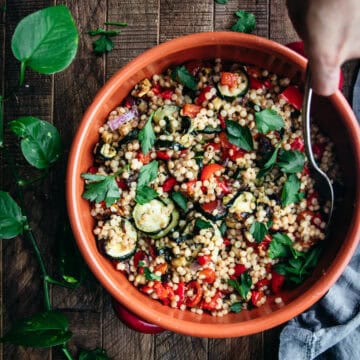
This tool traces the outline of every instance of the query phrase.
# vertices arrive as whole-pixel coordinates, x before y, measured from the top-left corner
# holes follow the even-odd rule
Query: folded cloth
[[[328,359],[341,360],[360,360],[360,246],[359,244],[356,251],[351,261],[340,278],[324,297],[308,310],[297,317],[289,321],[282,331],[280,335],[279,360],[309,360],[313,359],[322,360]],[[360,71],[353,92],[353,109],[360,122]]]

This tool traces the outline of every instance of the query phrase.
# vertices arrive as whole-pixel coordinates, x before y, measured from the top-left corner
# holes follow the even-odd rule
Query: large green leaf
[[[66,68],[72,61],[76,55],[78,43],[78,34],[74,20],[69,10],[66,6],[61,5],[51,7],[32,13],[20,21],[16,28],[13,36],[11,45],[14,56],[21,62],[35,71],[45,74],[50,74],[58,72]]]
[[[48,347],[62,344],[68,341],[72,335],[70,331],[68,331],[68,320],[63,314],[53,311],[46,312],[40,313],[21,321],[16,324],[1,338],[1,342],[4,342],[19,345],[33,347]]]
[[[33,166],[39,169],[46,169],[60,157],[61,151],[61,141],[60,136],[56,128],[48,122],[32,117],[23,117],[10,122],[10,127],[13,132],[20,137],[22,137],[21,144],[22,153],[28,162]]]
[[[0,239],[9,239],[14,237],[20,234],[22,234],[24,226],[26,223],[26,217],[23,216],[20,208],[17,204],[7,192],[0,191]]]

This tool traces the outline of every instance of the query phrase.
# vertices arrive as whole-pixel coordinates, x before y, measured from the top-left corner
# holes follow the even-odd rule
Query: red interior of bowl
[[[81,198],[84,184],[79,174],[87,171],[93,162],[92,151],[98,139],[98,129],[105,121],[109,112],[119,104],[137,82],[156,73],[160,73],[171,65],[180,63],[193,59],[204,59],[217,58],[254,64],[299,82],[306,65],[306,60],[292,51],[278,44],[265,39],[250,35],[233,33],[202,33],[180,38],[161,45],[148,51],[134,60],[114,75],[99,92],[83,118],[73,143],[68,164],[67,183],[67,198],[69,214],[73,231],[79,247],[90,268],[102,284],[112,296],[142,318],[169,330],[194,336],[209,337],[230,337],[246,335],[264,330],[286,321],[303,311],[319,299],[337,279],[350,259],[356,247],[360,230],[359,182],[360,152],[359,140],[360,133],[355,117],[343,96],[339,92],[328,99],[316,99],[314,111],[323,131],[328,134],[335,143],[338,156],[343,171],[345,186],[344,199],[336,212],[331,234],[327,241],[326,250],[312,276],[299,287],[281,294],[285,304],[278,306],[271,299],[260,308],[222,317],[213,317],[207,314],[199,315],[186,311],[182,311],[164,306],[141,293],[99,253],[92,231],[94,223],[90,215],[89,203]]]

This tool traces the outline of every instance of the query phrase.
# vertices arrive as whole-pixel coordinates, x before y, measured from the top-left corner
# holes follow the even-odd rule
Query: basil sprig
[[[254,14],[243,10],[238,10],[240,11],[236,11],[234,15],[238,18],[236,22],[232,25],[231,30],[233,31],[245,33],[251,33],[254,31],[256,24],[256,20]]]
[[[283,128],[285,124],[282,118],[275,110],[271,109],[266,109],[255,113],[256,126],[259,132],[265,134],[271,131],[275,130],[279,130]]]
[[[253,139],[250,130],[247,126],[242,126],[235,121],[231,120],[227,119],[229,120],[226,120],[226,129],[229,142],[244,150],[249,151],[253,150]]]

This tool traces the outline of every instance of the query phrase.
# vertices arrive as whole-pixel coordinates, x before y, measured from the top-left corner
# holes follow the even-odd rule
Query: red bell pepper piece
[[[156,84],[156,85],[151,88],[153,89],[151,89],[154,94],[157,95],[161,93],[161,88],[160,84]]]
[[[223,242],[225,246],[230,246],[231,245],[231,241],[227,238],[223,238]]]
[[[257,306],[258,302],[263,298],[264,294],[262,291],[258,291],[254,290],[251,293],[251,300],[253,305],[256,306]]]
[[[224,166],[219,164],[213,163],[214,164],[209,164],[204,166],[200,176],[201,181],[203,181],[207,180],[218,171],[224,170]]]
[[[209,85],[202,89],[202,90],[199,95],[196,99],[195,102],[197,105],[201,105],[204,101],[210,101],[214,96],[214,95],[211,97],[207,99],[206,96],[206,94],[210,92],[213,88],[213,86]]]
[[[237,86],[238,82],[239,76],[237,73],[227,72],[221,72],[221,76],[220,83],[222,85],[226,85],[230,88]]]
[[[159,299],[160,300],[166,305],[170,304],[169,303],[169,292],[167,288],[159,281],[155,281],[153,287]]]
[[[127,185],[125,181],[122,179],[118,179],[120,180],[116,180],[117,184],[120,189],[125,190],[127,189]]]
[[[309,175],[310,173],[309,166],[308,168],[308,163],[305,163],[303,173],[302,171],[302,175]]]
[[[205,147],[206,151],[210,146],[212,147],[214,151],[219,151],[221,147],[219,143],[210,142],[212,143],[208,143]]]
[[[304,152],[304,142],[302,138],[298,137],[299,138],[295,138],[290,145],[290,146],[292,150],[297,150],[303,152]]]
[[[98,167],[95,167],[93,166],[88,169],[88,173],[92,174],[96,174],[98,171]]]
[[[125,106],[126,107],[130,109],[135,105],[135,100],[133,96],[129,95],[125,98],[124,104]]]
[[[139,250],[139,251],[136,252],[133,259],[134,266],[137,268],[139,266],[139,262],[145,259],[146,255],[144,251]]]
[[[191,75],[196,76],[199,71],[203,65],[203,62],[200,60],[193,60],[195,61],[191,61],[185,64],[185,66],[188,71]]]
[[[201,106],[193,104],[185,104],[182,109],[182,115],[185,116],[192,117],[190,118],[196,117],[196,116],[200,111],[202,108]]]
[[[260,89],[264,89],[265,87],[264,83],[256,78],[249,76],[249,82],[250,88],[256,90]]]
[[[209,255],[201,255],[197,257],[197,262],[201,265],[205,265],[210,262],[211,258]]]
[[[267,234],[267,236],[266,234],[264,238],[258,245],[258,249],[260,250],[261,248],[264,252],[265,251],[267,250],[270,243],[271,243],[272,239],[271,235]]]
[[[216,278],[216,274],[214,270],[210,268],[205,268],[199,272],[199,276],[201,277],[203,281],[208,283],[211,284],[215,282]]]
[[[200,307],[203,309],[210,311],[215,311],[217,307],[218,303],[217,300],[222,298],[223,296],[223,294],[219,291],[217,291],[213,297],[211,299],[209,303],[208,303],[203,300],[201,303]]]
[[[236,264],[234,268],[234,274],[230,276],[232,280],[233,279],[236,279],[242,274],[246,271],[246,267],[242,264]]]
[[[191,281],[188,285],[187,283],[187,288],[188,290],[192,289],[194,293],[193,296],[189,297],[186,298],[185,301],[186,306],[191,307],[196,307],[200,302],[202,298],[203,292],[203,291],[200,284],[196,281]]]
[[[262,81],[264,82],[263,83],[266,88],[271,89],[272,88],[272,84],[271,84],[270,80],[266,79]]]
[[[303,101],[303,94],[299,89],[298,87],[291,85],[290,84],[279,96],[279,98],[283,99],[287,102],[291,104],[295,109],[300,110],[301,110]]]
[[[272,271],[271,288],[272,292],[275,294],[279,293],[285,281],[285,276],[280,274],[275,271]]]
[[[163,91],[160,94],[160,96],[161,98],[171,100],[172,96],[174,92],[172,89],[167,89]]]
[[[189,195],[193,195],[195,190],[195,185],[197,181],[198,180],[191,180],[185,183],[186,187],[186,191]]]
[[[262,279],[257,282],[256,281],[255,287],[258,288],[258,289],[264,287],[262,286],[266,286],[270,285],[270,280],[266,278],[265,278],[263,279]]]
[[[214,200],[209,202],[201,204],[201,208],[205,211],[209,213],[212,213],[219,205],[219,200]]]
[[[168,152],[162,151],[156,151],[157,158],[163,160],[167,161],[168,159],[169,161],[171,157],[166,153]]]
[[[183,304],[185,297],[185,286],[184,282],[179,282],[178,285],[177,289],[173,292],[179,297],[178,303],[177,301],[177,306],[179,307]]]
[[[177,181],[174,177],[170,177],[166,179],[162,187],[164,192],[169,192],[173,189],[177,182]]]

